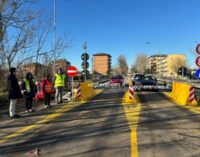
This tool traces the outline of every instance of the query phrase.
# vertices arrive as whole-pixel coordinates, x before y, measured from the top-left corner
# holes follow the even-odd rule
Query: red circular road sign
[[[72,66],[70,66],[67,70],[67,75],[71,77],[73,77],[77,75],[78,73],[78,71],[76,67]]]
[[[200,66],[200,56],[199,57],[198,56],[196,60],[196,64],[199,68]]]
[[[196,51],[199,55],[200,53],[200,44],[198,44],[196,48]]]

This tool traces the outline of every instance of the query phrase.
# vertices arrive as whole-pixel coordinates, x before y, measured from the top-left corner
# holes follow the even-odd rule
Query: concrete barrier
[[[192,103],[189,101],[190,89],[191,85],[186,83],[173,82],[172,87],[172,92],[168,93],[165,93],[168,97],[177,103],[181,105],[197,105],[197,101],[195,99]]]
[[[75,97],[77,101],[84,101],[89,99],[97,94],[93,88],[94,87],[91,87],[89,83],[85,82],[87,83],[82,83],[80,84],[81,92],[81,98],[79,99],[77,99],[77,91],[79,90],[75,89],[74,90],[74,99]]]

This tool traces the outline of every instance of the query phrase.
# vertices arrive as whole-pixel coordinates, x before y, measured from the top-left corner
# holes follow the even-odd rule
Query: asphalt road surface
[[[200,157],[200,115],[196,115],[187,110],[180,107],[166,98],[165,96],[159,93],[144,92],[138,94],[142,105],[139,122],[138,129],[138,153],[140,157]]]
[[[142,107],[141,108],[137,133],[138,153],[132,153],[131,146],[131,130],[129,127],[122,103],[122,98],[126,90],[124,89],[106,89],[104,92],[98,95],[90,101],[82,105],[64,113],[61,117],[55,119],[36,129],[30,131],[22,136],[12,139],[8,142],[0,144],[0,157],[19,157],[34,156],[28,153],[31,150],[35,148],[41,148],[41,157],[92,157],[137,157],[136,154],[140,157],[200,157],[200,116],[180,107],[164,96],[163,94],[154,92],[139,92],[138,95]]]
[[[131,156],[130,137],[130,130],[127,122],[125,116],[123,107],[121,103],[125,90],[121,89],[110,89],[97,96],[89,102],[66,113],[61,117],[52,121],[41,128],[34,130],[20,138],[24,138],[23,141],[18,142],[18,139],[13,140],[10,144],[4,144],[0,148],[0,156],[29,156],[28,152],[35,148],[41,148],[41,156],[50,157],[108,157],[112,156],[117,157],[127,157]]]

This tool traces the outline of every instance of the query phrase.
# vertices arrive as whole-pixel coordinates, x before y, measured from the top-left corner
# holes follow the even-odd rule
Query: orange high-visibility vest
[[[51,94],[52,92],[52,88],[53,86],[52,82],[51,82],[46,79],[45,82],[46,80],[45,89],[45,93]]]

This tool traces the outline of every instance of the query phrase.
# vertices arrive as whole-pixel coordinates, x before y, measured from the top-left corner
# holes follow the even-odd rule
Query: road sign
[[[196,64],[199,68],[200,67],[200,56],[196,58]]]
[[[89,58],[89,54],[85,53],[84,52],[81,56],[81,59],[87,61]]]
[[[196,51],[199,55],[200,53],[200,44],[198,44],[196,48]]]
[[[78,73],[78,71],[76,67],[72,66],[70,66],[67,70],[67,75],[71,77],[73,77],[77,75]]]
[[[195,74],[196,78],[200,80],[200,69],[198,69]]]

